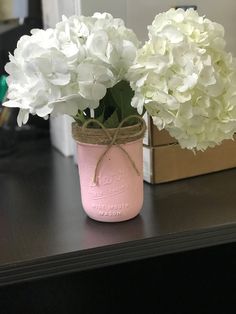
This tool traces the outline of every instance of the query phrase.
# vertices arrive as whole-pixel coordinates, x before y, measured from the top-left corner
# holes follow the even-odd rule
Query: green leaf
[[[118,116],[116,111],[114,111],[110,117],[104,122],[104,126],[107,128],[114,128],[118,127],[119,123],[120,123],[119,120]]]
[[[105,125],[106,127],[113,128],[117,127],[122,120],[128,116],[137,114],[137,110],[131,106],[131,101],[133,97],[134,93],[131,88],[127,81],[122,81],[117,84],[111,88],[107,88],[107,92],[103,99],[100,100],[99,107],[94,110],[94,118]],[[83,112],[79,111],[75,118],[75,119],[79,124],[83,124],[87,119],[90,119],[90,111],[87,107]],[[131,125],[137,122],[136,119],[133,119],[128,121],[125,125]],[[98,126],[95,124],[89,126],[92,127],[97,128]]]
[[[120,119],[122,120],[128,116],[137,114],[137,110],[131,106],[131,101],[133,97],[134,93],[131,88],[128,82],[126,81],[122,81],[120,82],[110,89],[111,94],[115,102],[118,109],[118,113],[120,110]]]
[[[94,114],[95,112],[95,119],[102,123],[104,122],[105,107],[105,103],[104,98],[101,100],[100,101],[99,107],[95,109]]]
[[[106,120],[112,115],[114,111],[117,111],[117,105],[113,98],[111,93],[111,89],[109,89],[111,88],[107,89],[107,93],[104,99],[105,103],[105,109],[104,116],[104,120]],[[119,119],[119,115],[118,113],[118,117]]]
[[[86,119],[82,111],[79,110],[75,116],[73,117],[76,122],[80,125],[82,125],[85,121]]]
[[[99,106],[96,110],[95,108],[95,118],[101,122],[102,123],[103,123],[112,115],[115,110],[117,110],[117,106],[111,94],[110,89],[107,89],[107,92],[103,99],[100,100]]]

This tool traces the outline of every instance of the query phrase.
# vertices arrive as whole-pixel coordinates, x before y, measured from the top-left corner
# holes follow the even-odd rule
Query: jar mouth
[[[117,128],[95,128],[81,127],[78,123],[74,122],[72,124],[72,135],[76,142],[82,143],[102,145],[124,144],[126,143],[133,142],[136,140],[143,138],[146,130],[146,126],[145,121],[140,117],[138,123],[134,125]]]

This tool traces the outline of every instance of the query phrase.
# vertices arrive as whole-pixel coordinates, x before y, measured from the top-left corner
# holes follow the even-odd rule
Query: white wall
[[[236,24],[236,0],[185,0],[139,0],[127,0],[127,25],[135,31],[139,36],[140,40],[145,40],[147,37],[147,33],[146,26],[150,24],[154,17],[157,13],[165,11],[174,6],[179,5],[197,5],[199,14],[203,15],[204,14],[210,19],[220,23],[225,27],[226,34],[227,48],[231,51],[236,55],[236,38],[235,34]]]
[[[41,0],[42,2],[43,20],[44,28],[46,29],[50,27],[54,27],[57,22],[59,21],[59,17],[58,4],[57,0]]]
[[[28,0],[0,0],[0,21],[4,21],[5,20],[18,18],[23,19],[28,16]]]
[[[91,15],[95,12],[107,12],[111,13],[114,17],[119,17],[125,20],[126,20],[126,10],[127,0],[78,0],[81,4],[81,11],[83,15]]]
[[[141,40],[144,41],[147,37],[147,25],[151,24],[152,20],[154,19],[155,15],[177,5],[197,5],[198,11],[201,15],[205,14],[208,18],[220,23],[225,27],[226,34],[227,48],[233,52],[236,56],[236,38],[235,34],[236,24],[236,19],[235,15],[236,11],[236,0],[42,0],[43,7],[47,7],[45,16],[45,24],[53,27],[58,20],[60,20],[62,13],[68,16],[74,14],[91,15],[95,12],[110,12],[113,16],[123,18],[126,22],[127,26],[133,29]]]
[[[57,0],[58,4],[59,18],[60,18],[60,20],[62,15],[66,15],[68,17],[75,14],[76,12],[76,5],[74,0]],[[50,0],[46,0],[48,1]]]

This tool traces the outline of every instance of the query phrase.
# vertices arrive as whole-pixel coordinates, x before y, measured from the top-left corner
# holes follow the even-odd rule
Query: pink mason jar
[[[106,129],[106,133],[103,129],[81,128],[76,124],[73,124],[73,136],[77,142],[78,156],[78,165],[80,181],[82,204],[85,211],[89,217],[97,221],[110,222],[118,222],[128,220],[135,217],[139,214],[143,204],[143,151],[142,140],[145,129],[145,123],[140,121],[137,125],[121,128],[119,132],[115,129]],[[95,137],[91,136],[93,132],[97,133]],[[89,134],[85,136],[84,132]],[[114,141],[114,135],[117,137]],[[111,145],[112,139],[114,143]]]

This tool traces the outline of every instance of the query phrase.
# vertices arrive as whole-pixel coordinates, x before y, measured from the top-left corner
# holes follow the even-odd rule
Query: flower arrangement
[[[80,124],[91,118],[95,118],[106,127],[117,127],[123,119],[136,113],[143,114],[145,110],[152,116],[155,125],[160,129],[166,128],[171,135],[177,139],[182,148],[202,150],[220,144],[222,140],[232,138],[236,128],[236,67],[235,59],[225,51],[224,30],[221,25],[200,16],[193,10],[172,9],[157,15],[149,28],[149,39],[140,49],[138,39],[132,30],[126,28],[123,21],[105,13],[96,13],[92,17],[74,16],[69,18],[63,17],[62,21],[56,25],[55,29],[41,30],[32,30],[32,36],[24,36],[19,40],[14,56],[10,55],[10,61],[6,66],[6,70],[9,74],[8,81],[9,89],[7,107],[19,107],[18,124],[26,123],[30,113],[46,118],[50,115],[65,114],[73,115]]]
[[[16,49],[5,69],[9,74],[7,81],[9,86],[8,99],[4,106],[20,108],[17,120],[19,125],[26,124],[30,113],[46,119],[49,115],[66,114],[73,116],[75,121],[72,125],[72,134],[77,143],[82,205],[88,216],[96,220],[111,222],[128,220],[139,214],[143,203],[143,140],[146,125],[141,117],[146,110],[152,117],[154,124],[160,129],[165,129],[178,140],[182,148],[201,150],[220,144],[224,139],[233,138],[236,128],[236,63],[232,56],[225,51],[224,30],[222,26],[198,15],[194,10],[172,9],[164,13],[157,15],[149,29],[149,39],[142,47],[133,31],[127,28],[121,19],[114,18],[108,13],[97,13],[90,17],[79,16],[65,17],[56,25],[55,29],[41,30],[32,30],[31,36],[23,36],[19,41]]]
[[[192,8],[186,11],[182,9],[170,9],[169,11],[157,15],[149,29],[149,39],[138,52],[136,61],[129,71],[129,78],[135,93],[132,103],[141,115],[144,108],[149,112],[153,119],[154,124],[160,129],[166,128],[171,135],[177,139],[182,148],[202,150],[220,143],[225,139],[233,138],[236,128],[236,63],[231,54],[225,51],[224,30],[223,26],[198,15]]]

